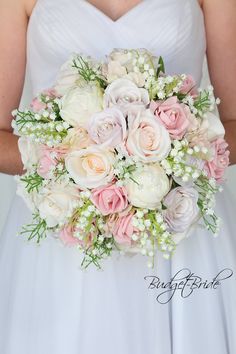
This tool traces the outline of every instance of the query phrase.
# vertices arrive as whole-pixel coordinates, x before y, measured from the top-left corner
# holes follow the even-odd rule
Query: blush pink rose
[[[211,145],[213,152],[213,158],[209,161],[207,161],[205,165],[205,169],[209,177],[211,177],[215,178],[218,182],[222,182],[225,171],[229,164],[229,157],[230,153],[228,149],[228,145],[224,139],[220,138],[217,139],[211,143]]]
[[[178,98],[176,96],[167,99],[166,101],[156,101],[158,102],[151,101],[150,108],[154,113],[159,122],[166,128],[169,133],[171,138],[178,140],[182,139],[186,133],[189,127],[192,117],[191,111],[187,105],[178,102]]]
[[[131,238],[135,230],[134,229],[132,222],[133,215],[134,214],[130,213],[129,214],[122,216],[118,217],[113,224],[112,231],[114,238],[117,243],[122,244],[131,245],[132,243],[132,238]]]
[[[72,227],[68,226],[64,228],[60,231],[59,237],[64,244],[70,246],[75,246],[79,244],[80,243],[79,239],[73,236],[73,231]]]
[[[49,177],[49,173],[57,164],[59,159],[62,158],[63,154],[64,154],[64,150],[60,149],[56,149],[47,147],[48,146],[43,146],[40,153],[39,164],[37,169],[37,173],[42,177],[46,179],[50,178]]]
[[[37,113],[38,112],[42,110],[46,109],[46,103],[45,103],[41,101],[40,100],[38,97],[35,97],[32,101],[30,105],[31,109],[32,107],[33,112]]]
[[[196,97],[198,95],[198,91],[197,90],[195,81],[191,75],[187,75],[186,79],[184,80],[179,92],[183,94],[188,94],[192,96],[192,97]]]
[[[92,190],[92,201],[95,205],[100,211],[103,215],[107,215],[121,212],[122,211],[128,206],[128,202],[126,189],[123,187],[118,187],[113,184],[111,184],[107,186],[103,186]]]

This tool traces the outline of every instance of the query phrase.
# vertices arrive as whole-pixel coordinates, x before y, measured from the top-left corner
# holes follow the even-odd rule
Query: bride
[[[234,232],[234,206],[227,188],[217,199],[218,213],[224,220],[220,236],[215,239],[206,231],[198,230],[187,239],[181,243],[171,260],[165,260],[157,253],[157,267],[151,271],[147,269],[145,259],[140,255],[110,258],[101,272],[91,268],[86,271],[80,269],[80,256],[75,249],[64,248],[50,237],[39,246],[16,236],[21,226],[30,220],[30,214],[20,197],[15,197],[1,238],[0,253],[0,354],[208,354],[236,354],[236,292],[235,273],[236,239]],[[220,113],[231,152],[231,164],[236,163],[236,84],[236,4],[235,0],[112,0],[56,0],[0,0],[0,152],[0,172],[13,175],[22,173],[23,169],[17,145],[17,136],[13,135],[11,127],[11,111],[19,105],[26,67],[31,81],[31,97],[54,83],[59,68],[72,52],[79,52],[100,58],[115,48],[145,48],[165,58],[167,73],[190,73],[200,83],[205,52],[207,53],[210,75],[217,96],[221,98]],[[205,286],[187,294],[178,290],[174,292],[172,298],[163,305],[160,300],[163,290],[149,285],[152,277],[166,285],[173,278],[187,277],[188,271],[193,279],[200,279],[210,285],[218,280],[217,286]]]

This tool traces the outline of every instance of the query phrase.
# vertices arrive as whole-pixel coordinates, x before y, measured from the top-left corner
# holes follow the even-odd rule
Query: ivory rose
[[[78,83],[82,81],[82,79],[78,72],[76,68],[72,66],[73,64],[73,60],[76,57],[72,54],[70,57],[61,67],[57,77],[55,86],[54,87],[58,94],[63,95],[70,89]]]
[[[115,161],[114,154],[110,151],[95,145],[79,151],[75,151],[70,153],[66,156],[65,161],[66,168],[71,177],[74,181],[81,189],[92,188],[96,188],[106,184],[112,181],[114,175],[113,170],[113,165]]]
[[[105,77],[106,76],[108,83],[110,83],[117,79],[122,77],[126,75],[127,73],[126,69],[125,67],[121,65],[119,61],[112,60],[102,66],[102,71]]]
[[[78,189],[74,186],[70,184],[62,183],[53,183],[44,187],[43,193],[39,202],[38,206],[40,217],[46,221],[48,227],[54,227],[60,223],[65,221],[67,217],[72,211],[75,205],[79,199],[79,194]]]
[[[171,232],[181,233],[186,231],[196,221],[199,216],[199,209],[197,204],[198,200],[198,193],[195,188],[189,187],[177,187],[171,191],[165,198],[163,202],[164,205],[167,209],[163,211],[165,221],[167,224]]]
[[[112,147],[116,147],[118,145],[123,142],[126,136],[126,121],[124,115],[118,108],[114,107],[112,108],[108,108],[101,112],[92,115],[88,123],[88,131],[90,136],[97,144],[101,144]]]
[[[73,127],[81,126],[85,127],[91,115],[102,110],[103,108],[103,91],[98,85],[94,83],[86,84],[80,87],[75,87],[67,91],[63,97],[61,101],[60,116],[61,114],[62,119],[68,123]]]
[[[190,110],[188,106],[182,103],[178,103],[178,97],[174,96],[169,98],[165,101],[156,101],[158,102],[151,101],[150,108],[154,113],[158,121],[166,128],[170,135],[172,139],[176,139],[179,140],[183,138],[187,131],[191,121],[192,121],[192,115]]]
[[[218,182],[222,182],[224,175],[225,171],[229,164],[229,155],[230,153],[228,149],[228,145],[223,138],[219,138],[217,139],[211,143],[211,147],[213,156],[211,160],[206,162],[205,166],[204,167],[209,177],[215,178]]]
[[[111,107],[115,105],[119,105],[126,114],[133,105],[137,105],[146,106],[149,104],[149,95],[147,90],[143,88],[139,88],[135,83],[128,79],[122,78],[118,79],[107,86],[104,95],[104,103],[105,107]]]
[[[164,126],[161,125],[155,118],[153,114],[150,110],[142,110],[138,109],[136,114],[130,115],[128,120],[129,132],[126,144],[126,148],[130,155],[134,155],[144,162],[152,162],[159,161],[163,159],[167,156],[170,151],[171,147],[171,141],[168,133]]]
[[[197,120],[197,124],[193,127],[187,132],[186,137],[189,142],[189,146],[199,145],[206,146],[208,149],[210,146],[210,142],[215,140],[218,138],[223,138],[225,134],[225,130],[223,125],[219,117],[213,113],[212,112],[208,112],[206,116],[204,118],[200,119]]]
[[[118,187],[114,184],[108,184],[110,185],[100,187],[92,190],[92,195],[91,200],[103,215],[107,215],[121,212],[122,211],[128,206],[127,193],[127,192],[124,187]]]
[[[34,165],[37,165],[39,158],[40,146],[35,143],[28,138],[21,136],[18,140],[18,147],[21,154],[21,158],[24,168],[24,169],[31,170],[35,168]]]
[[[142,170],[136,170],[132,175],[132,179],[127,179],[125,186],[127,190],[128,194],[128,199],[132,205],[137,207],[151,209],[155,209],[159,207],[161,201],[165,195],[169,192],[170,188],[170,182],[164,170],[158,163],[144,165]]]
[[[61,147],[67,149],[68,151],[79,150],[86,148],[94,143],[91,139],[86,129],[85,129],[81,127],[77,127],[75,128],[70,128],[66,136],[63,140],[61,144]]]

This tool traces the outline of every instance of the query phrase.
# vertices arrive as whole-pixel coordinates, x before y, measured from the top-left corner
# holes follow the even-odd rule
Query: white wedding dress
[[[148,289],[149,282],[143,278],[147,275],[156,275],[166,282],[183,268],[188,268],[197,275],[210,281],[225,267],[236,271],[235,259],[236,253],[235,216],[234,205],[226,188],[218,199],[217,213],[223,218],[222,230],[218,238],[203,230],[198,230],[180,244],[171,260],[165,260],[158,251],[156,258],[155,270],[147,269],[147,259],[141,255],[131,256],[114,256],[103,263],[103,271],[98,271],[92,267],[85,272],[80,269],[81,256],[76,249],[64,248],[59,241],[49,237],[38,246],[17,235],[23,223],[30,221],[30,213],[21,199],[15,196],[1,240],[0,251],[0,354],[236,354],[236,284],[234,275],[225,281],[215,290],[195,290],[191,296],[183,299],[179,292],[165,305],[159,303],[155,297],[162,291]],[[144,0],[115,22],[84,0],[38,0],[30,21],[28,31],[27,66],[31,81],[33,95],[53,84],[59,68],[72,52],[81,52],[100,58],[116,47],[129,48],[146,48],[165,58],[167,73],[191,73],[200,82],[206,45],[203,16],[197,0]]]

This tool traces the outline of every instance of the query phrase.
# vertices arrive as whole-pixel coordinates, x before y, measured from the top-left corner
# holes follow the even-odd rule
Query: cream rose
[[[103,75],[107,78],[108,83],[110,83],[119,78],[124,77],[127,73],[126,68],[123,66],[117,61],[112,60],[107,63],[103,65],[102,70]]]
[[[113,165],[115,161],[115,158],[113,153],[109,151],[98,146],[93,146],[82,150],[73,152],[68,155],[65,160],[66,167],[71,177],[80,188],[82,189],[99,187],[108,183],[112,181],[113,177]]]
[[[143,88],[139,88],[135,83],[128,79],[120,78],[122,79],[118,79],[107,86],[104,96],[104,107],[111,107],[117,105],[121,107],[126,114],[133,105],[139,105],[146,106],[150,103],[148,91]]]
[[[84,128],[80,127],[75,127],[77,128],[70,128],[67,135],[63,140],[60,146],[63,148],[67,149],[68,151],[79,150],[85,148],[94,143],[91,139],[88,133]]]
[[[149,110],[139,110],[134,114],[129,116],[128,120],[129,132],[126,144],[126,147],[130,155],[134,155],[138,157],[141,161],[146,162],[152,162],[159,161],[163,159],[167,156],[170,151],[171,147],[171,142],[169,134],[164,126],[160,122],[156,120],[152,112],[148,109]]]
[[[132,179],[128,179],[125,185],[128,193],[128,198],[130,202],[133,206],[150,209],[156,209],[159,205],[165,195],[169,192],[170,188],[170,182],[165,172],[161,166],[157,163],[154,164],[144,165],[142,170],[136,170],[132,175]]]
[[[34,169],[34,165],[38,165],[37,164],[39,161],[39,157],[40,147],[28,138],[24,137],[20,137],[18,140],[18,147],[21,154],[21,157],[24,168],[28,170]]]
[[[98,85],[94,84],[87,84],[80,87],[75,87],[68,91],[62,99],[61,104],[60,114],[63,120],[69,123],[72,127],[80,126],[84,127],[87,123],[91,115],[102,110],[103,108],[103,91]]]
[[[39,202],[38,206],[40,217],[46,221],[48,227],[54,227],[60,223],[65,221],[68,216],[72,211],[79,198],[79,191],[75,186],[63,183],[53,183],[45,188],[41,199]]]
[[[74,67],[73,66],[73,59],[75,59],[75,55],[71,55],[71,56],[61,67],[59,73],[57,77],[55,86],[54,87],[56,91],[59,95],[65,95],[66,92],[78,83],[82,81],[82,79],[78,72],[78,70]]]

